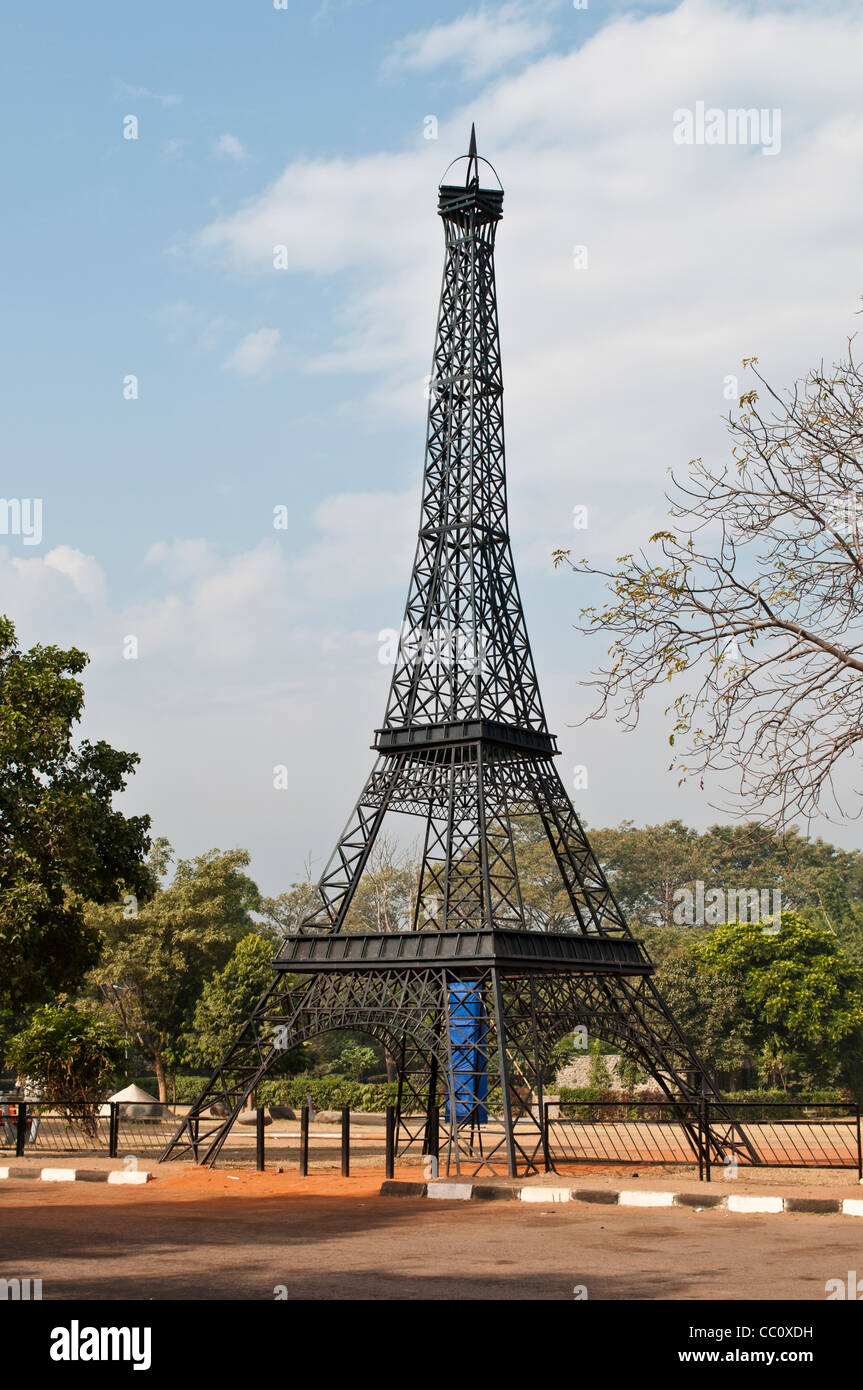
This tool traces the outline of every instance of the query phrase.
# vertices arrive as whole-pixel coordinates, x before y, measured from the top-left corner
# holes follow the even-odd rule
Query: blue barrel
[[[449,1036],[452,1055],[455,1090],[455,1110],[457,1123],[472,1121],[484,1125],[488,1116],[486,1102],[488,1091],[488,1080],[485,1050],[485,1030],[482,995],[476,984],[458,982],[449,987]],[[450,1118],[449,1097],[446,1108],[446,1119]]]

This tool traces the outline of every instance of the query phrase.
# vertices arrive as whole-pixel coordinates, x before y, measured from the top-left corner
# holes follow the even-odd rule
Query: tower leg
[[[491,975],[494,1009],[495,1028],[497,1039],[498,1057],[502,1098],[502,1106],[508,1174],[511,1178],[517,1176],[516,1151],[512,1107],[509,1061],[507,1051],[505,1018],[501,990],[499,970],[493,968]]]

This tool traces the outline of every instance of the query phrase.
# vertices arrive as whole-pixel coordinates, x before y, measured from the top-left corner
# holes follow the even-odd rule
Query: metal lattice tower
[[[311,909],[275,957],[273,983],[163,1155],[193,1154],[199,1162],[214,1162],[237,1115],[256,1085],[297,1044],[333,1029],[363,1030],[381,1041],[399,1064],[399,1152],[419,1146],[451,1170],[534,1172],[542,1152],[542,1089],[552,1047],[579,1024],[635,1057],[666,1094],[684,1103],[692,1145],[698,1148],[698,1103],[719,1093],[651,982],[652,964],[623,917],[555,767],[556,741],[548,731],[516,581],[508,530],[501,368],[494,266],[495,233],[502,216],[503,190],[482,186],[473,128],[464,184],[441,184],[438,209],[445,231],[445,260],[431,380],[421,519],[402,632],[383,725],[375,734],[376,763],[319,883]],[[394,811],[420,817],[423,851],[410,922],[398,933],[350,931],[350,906],[385,818]],[[567,907],[550,917],[524,901],[519,861],[524,820],[543,828]],[[709,1140],[717,1157],[748,1144],[731,1117]]]

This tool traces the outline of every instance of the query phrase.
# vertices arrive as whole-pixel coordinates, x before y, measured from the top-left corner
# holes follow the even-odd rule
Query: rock
[[[255,1109],[241,1111],[237,1118],[237,1123],[247,1126],[255,1126],[257,1122],[257,1113]],[[271,1118],[264,1112],[264,1125],[266,1126],[272,1123]]]
[[[268,1113],[273,1120],[295,1120],[297,1117],[293,1109],[287,1106],[281,1105],[272,1105],[268,1107]]]
[[[315,1119],[316,1123],[327,1124],[340,1124],[341,1120],[341,1110],[321,1110],[316,1112]]]
[[[208,1117],[217,1118],[226,1118],[230,1113],[228,1109],[223,1103],[217,1102],[212,1105],[205,1113]]]

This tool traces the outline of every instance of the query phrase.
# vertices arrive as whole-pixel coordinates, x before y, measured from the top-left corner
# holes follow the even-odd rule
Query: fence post
[[[386,1179],[392,1180],[394,1176],[395,1142],[395,1109],[394,1105],[387,1105],[386,1110]]]
[[[118,1150],[119,1128],[119,1102],[109,1102],[109,1158],[113,1159],[117,1157]]]
[[[541,1130],[544,1164],[544,1170],[547,1174],[551,1169],[551,1165],[549,1141],[549,1101],[544,1101],[541,1116]]]
[[[704,1119],[704,1141],[705,1163],[705,1174],[707,1183],[711,1182],[711,1145],[712,1137],[710,1125],[710,1102],[705,1099],[702,1100]]]
[[[705,1180],[705,1098],[702,1093],[699,1098],[698,1107],[698,1178],[700,1184]]]
[[[863,1180],[863,1146],[861,1146],[861,1113],[859,1103],[856,1107],[857,1152],[858,1166],[858,1179]]]
[[[301,1109],[300,1157],[300,1176],[305,1177],[308,1175],[309,1135],[309,1105],[304,1105]]]
[[[350,1131],[350,1112],[348,1107],[343,1107],[341,1113],[341,1176],[348,1177],[350,1172],[349,1153]]]
[[[437,1102],[437,1096],[432,1107],[430,1117],[431,1122],[429,1127],[426,1151],[427,1155],[439,1161],[440,1151],[440,1114]],[[434,1175],[437,1176],[437,1168]]]
[[[17,1105],[16,1138],[16,1157],[22,1157],[25,1151],[27,1116],[27,1103],[20,1100]]]
[[[257,1171],[261,1172],[265,1170],[265,1109],[259,1105],[256,1109],[256,1167]]]

